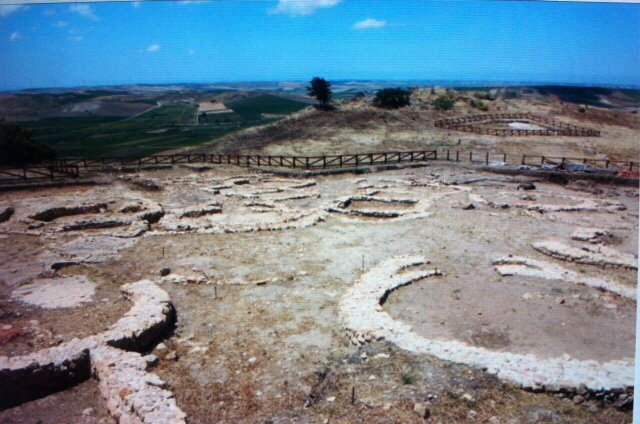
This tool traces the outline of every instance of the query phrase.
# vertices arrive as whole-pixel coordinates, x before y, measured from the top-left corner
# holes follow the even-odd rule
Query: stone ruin
[[[174,322],[175,312],[168,295],[153,282],[146,280],[121,286],[121,290],[133,303],[132,309],[105,332],[82,339],[74,339],[69,342],[30,354],[16,357],[0,357],[0,396],[2,408],[13,406],[74,385],[93,376],[99,381],[100,390],[107,403],[108,410],[119,422],[142,423],[185,423],[185,415],[176,405],[172,394],[164,389],[164,382],[156,375],[145,371],[151,359],[136,352],[149,348]]]
[[[160,182],[147,177],[130,177],[115,187],[99,187],[79,195],[52,199],[45,208],[41,198],[35,197],[0,205],[0,230],[8,234],[40,235],[54,247],[40,257],[24,280],[36,279],[13,290],[12,299],[45,308],[69,307],[90,300],[94,286],[87,277],[44,277],[40,274],[72,265],[102,263],[117,259],[120,251],[133,245],[138,238],[183,234],[216,234],[284,230],[308,227],[333,217],[379,223],[429,218],[435,206],[446,199],[464,197],[475,206],[499,211],[507,209],[545,214],[593,212],[611,214],[627,209],[621,202],[590,197],[499,191],[493,197],[468,185],[449,184],[436,176],[395,178],[350,179],[348,188],[338,192],[316,180],[304,178],[284,178],[268,174],[251,174],[212,179],[195,173]],[[96,379],[110,413],[118,422],[145,423],[184,423],[187,419],[160,378],[146,369],[156,359],[141,353],[154,346],[173,325],[176,313],[167,293],[156,283],[195,284],[218,284],[207,277],[171,273],[155,281],[145,280],[123,285],[121,291],[133,304],[130,310],[105,332],[17,357],[0,357],[0,399],[4,409],[68,387],[92,377]],[[633,360],[581,360],[571,357],[541,358],[534,355],[496,351],[455,340],[445,341],[421,337],[408,325],[391,317],[382,307],[391,292],[422,280],[447,279],[447,268],[431,267],[425,256],[401,255],[384,260],[367,270],[346,291],[339,302],[339,316],[348,339],[357,347],[376,340],[386,340],[409,352],[429,354],[440,359],[479,368],[526,389],[560,391],[583,387],[591,392],[628,389],[634,382]],[[532,243],[532,250],[556,260],[620,269],[637,270],[637,258],[603,244],[614,236],[608,228],[578,227],[571,236],[574,242],[586,243],[577,248],[552,239]],[[519,255],[497,257],[491,264],[502,277],[528,277],[566,282],[602,290],[636,301],[636,289],[615,280],[578,273],[552,262]],[[66,296],[54,295],[63,290]],[[261,281],[244,282],[259,285]]]

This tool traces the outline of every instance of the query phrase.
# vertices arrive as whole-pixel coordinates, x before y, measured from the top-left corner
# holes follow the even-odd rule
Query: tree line
[[[396,109],[410,105],[411,90],[399,88],[385,88],[377,91],[373,100],[374,105],[381,108],[392,109]],[[314,77],[307,88],[308,95],[315,98],[318,103],[317,108],[324,110],[332,110],[331,104],[332,94],[331,83],[325,79],[320,77]],[[448,110],[453,108],[455,103],[455,98],[448,93],[438,97],[433,101],[433,105],[436,110]],[[364,96],[361,92],[356,98]]]

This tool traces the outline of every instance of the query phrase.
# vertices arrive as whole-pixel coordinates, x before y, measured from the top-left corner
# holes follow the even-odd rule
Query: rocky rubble
[[[609,247],[601,245],[594,246],[590,245],[586,245],[581,248],[572,247],[556,241],[533,242],[532,247],[536,250],[544,254],[561,260],[605,267],[619,267],[631,269],[638,269],[638,259],[632,255],[621,252]]]
[[[575,272],[551,263],[532,259],[524,257],[510,256],[499,258],[493,261],[497,271],[503,276],[522,276],[564,281],[609,291],[618,295],[632,299],[636,299],[637,295],[637,289],[614,281],[590,277],[584,277]]]

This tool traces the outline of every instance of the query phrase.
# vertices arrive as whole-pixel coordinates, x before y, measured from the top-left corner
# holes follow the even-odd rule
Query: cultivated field
[[[32,131],[36,142],[47,144],[54,148],[61,157],[78,157],[91,158],[107,156],[134,157],[209,143],[231,132],[274,121],[307,106],[307,103],[265,93],[203,92],[196,91],[164,92],[157,94],[136,94],[98,90],[61,93],[22,93],[0,95],[0,120],[18,123]],[[224,113],[205,115],[196,120],[198,105],[203,100],[224,100],[229,110]]]

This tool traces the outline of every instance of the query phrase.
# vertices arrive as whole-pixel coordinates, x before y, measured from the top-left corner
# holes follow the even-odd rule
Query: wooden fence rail
[[[366,166],[422,162],[440,160],[458,162],[468,162],[487,165],[496,162],[509,163],[513,165],[548,166],[557,165],[559,169],[567,169],[572,165],[588,165],[589,170],[608,169],[612,172],[624,172],[637,173],[639,169],[639,162],[591,158],[579,158],[547,156],[493,154],[486,152],[480,152],[452,150],[421,150],[419,151],[398,151],[352,154],[316,156],[276,156],[254,155],[222,155],[201,153],[193,154],[163,154],[134,158],[66,159],[39,166],[5,169],[0,169],[0,184],[24,181],[51,180],[80,177],[82,172],[102,169],[112,166],[140,167],[153,165],[198,164],[232,165],[247,167],[282,167],[296,169],[312,170],[338,168],[355,168]]]
[[[528,113],[496,113],[492,114],[470,115],[437,120],[433,123],[436,127],[458,131],[473,132],[479,134],[502,136],[590,136],[596,137],[600,136],[600,131],[581,127],[561,122],[542,116],[535,115]],[[497,128],[491,128],[475,125],[478,122],[522,122],[526,123],[531,122],[547,125],[553,128],[535,129]]]

